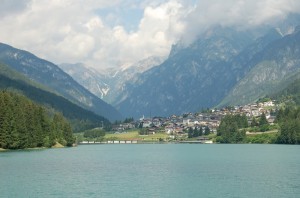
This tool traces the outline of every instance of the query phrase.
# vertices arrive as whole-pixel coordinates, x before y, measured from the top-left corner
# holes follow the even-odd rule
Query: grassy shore
[[[275,143],[278,136],[278,132],[274,131],[270,132],[259,132],[255,134],[256,133],[247,134],[246,136],[245,143],[249,143],[266,144],[273,144]]]
[[[159,132],[154,134],[146,135],[140,135],[138,129],[134,129],[126,132],[106,133],[106,134],[103,138],[99,139],[89,139],[90,142],[91,141],[105,142],[108,141],[117,141],[136,140],[140,142],[158,142],[161,140],[168,142],[170,142],[177,141],[169,137],[169,135],[164,132]],[[248,132],[246,133],[246,137],[242,143],[250,143],[267,144],[271,144],[275,143],[278,135],[278,129],[274,129],[269,131],[263,132]],[[212,140],[215,144],[216,142],[216,138],[217,138],[216,134],[209,134],[208,136],[204,136],[206,137],[210,140]],[[79,141],[88,141],[88,140],[83,138],[83,133],[79,133],[78,132],[77,137]],[[185,137],[184,140],[195,141],[198,139],[197,137],[193,138],[185,139],[188,137]],[[179,139],[182,140],[184,139]]]
[[[123,133],[120,133],[106,134],[104,138],[104,139],[109,140],[134,140],[151,141],[159,141],[160,137],[161,139],[165,139],[169,136],[165,133],[159,133],[148,135],[139,135],[138,131],[136,130],[134,131],[127,132]]]

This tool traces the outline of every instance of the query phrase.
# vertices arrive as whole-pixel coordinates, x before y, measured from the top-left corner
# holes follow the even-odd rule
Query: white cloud
[[[300,13],[300,1],[296,0],[263,0],[265,1],[257,0],[226,0],[226,3],[222,0],[200,0],[195,8],[185,19],[186,23],[185,30],[187,36],[183,36],[185,41],[190,42],[200,33],[204,31],[213,26],[220,25],[224,27],[228,27],[233,26],[240,28],[250,28],[255,26],[264,25],[266,24],[271,25],[279,20],[283,19],[290,13]]]
[[[0,42],[7,43],[19,48],[27,50],[41,57],[56,63],[69,62],[69,63],[82,62],[93,67],[98,68],[117,66],[134,62],[152,55],[168,55],[171,46],[181,38],[191,42],[200,32],[214,25],[246,27],[268,23],[284,17],[291,12],[300,12],[300,1],[294,0],[225,0],[201,0],[197,2],[193,0],[134,0],[50,0],[18,0],[14,1],[8,0],[0,0],[0,24],[1,28],[0,35]],[[140,12],[140,15],[129,15],[125,8]],[[107,11],[105,15],[98,14],[103,10]],[[123,20],[129,20],[126,25]],[[129,19],[136,16],[140,18]]]

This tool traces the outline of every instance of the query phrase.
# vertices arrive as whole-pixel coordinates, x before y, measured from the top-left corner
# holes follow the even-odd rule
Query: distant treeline
[[[54,113],[54,115],[49,115],[44,107],[36,104],[24,96],[7,91],[0,91],[0,148],[9,149],[19,149],[41,147],[51,147],[57,142],[65,146],[71,146],[75,141],[70,124],[60,113]]]
[[[217,130],[217,141],[221,143],[239,143],[243,142],[246,136],[246,131],[244,130],[240,130],[240,129],[248,127],[248,123],[247,118],[245,115],[226,115],[221,121],[221,122]]]
[[[271,138],[263,140],[263,142],[283,144],[300,144],[300,106],[289,106],[284,109],[280,109],[277,113],[276,120],[275,120],[278,126],[279,132],[274,136],[272,135],[268,136],[263,137],[265,138]],[[224,143],[247,143],[248,141],[246,135],[246,129],[248,126],[247,119],[245,115],[227,115],[222,119],[217,131],[217,142]],[[270,125],[268,123],[266,119],[265,114],[262,114],[259,119],[258,122],[254,119],[252,120],[251,127],[256,126],[263,132],[266,131],[263,129],[268,129]]]
[[[280,132],[278,137],[277,139],[277,143],[282,144],[300,144],[300,107],[287,107],[287,108],[279,110],[276,120],[279,124],[280,128]]]

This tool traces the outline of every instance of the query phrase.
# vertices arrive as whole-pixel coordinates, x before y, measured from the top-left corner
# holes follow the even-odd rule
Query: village
[[[143,116],[138,120],[126,123],[122,123],[115,125],[113,125],[112,132],[117,135],[123,133],[127,133],[127,131],[135,129],[139,129],[140,136],[149,136],[154,135],[158,133],[163,133],[167,134],[169,140],[186,140],[188,136],[188,131],[190,128],[194,129],[196,128],[201,129],[202,134],[198,134],[201,136],[208,130],[209,134],[217,134],[217,129],[221,122],[221,120],[224,116],[229,114],[234,115],[238,114],[246,116],[250,126],[253,117],[258,117],[265,113],[268,123],[272,125],[275,119],[274,113],[277,108],[274,101],[268,100],[263,102],[259,102],[242,106],[238,106],[228,107],[220,109],[216,109],[206,110],[199,113],[188,113],[181,115],[172,115],[169,117],[159,117],[147,118]],[[206,138],[200,137],[196,140],[200,140],[202,142],[208,142]]]

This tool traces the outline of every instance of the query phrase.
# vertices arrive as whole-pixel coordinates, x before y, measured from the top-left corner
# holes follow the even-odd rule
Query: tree
[[[193,133],[194,133],[193,129],[190,127],[188,130],[188,138],[192,138],[193,137]]]
[[[52,124],[50,121],[50,117],[47,113],[44,107],[36,104],[24,96],[10,92],[6,91],[2,91],[0,94],[0,147],[7,149],[20,149],[36,147],[49,147],[53,145],[55,141],[59,139],[63,142],[65,142],[65,145],[70,146],[74,140],[71,127],[68,121],[61,115],[54,115]]]
[[[133,117],[129,118],[125,118],[124,122],[122,123],[129,123],[134,121]]]
[[[258,126],[258,123],[255,117],[252,117],[251,126],[252,127]]]
[[[236,115],[226,115],[221,121],[221,122],[217,130],[217,136],[219,136],[218,139],[221,143],[236,143],[241,142],[245,139],[246,135],[245,133],[241,132],[240,133],[239,126],[243,125],[239,123],[240,121],[240,116]]]
[[[203,135],[203,127],[201,125],[199,131],[200,136]]]
[[[278,121],[280,127],[279,134],[278,138],[277,138],[276,142],[280,144],[300,144],[300,107],[295,108],[291,108],[289,107],[284,110],[281,110],[281,111],[280,115],[278,112],[276,120]]]
[[[197,127],[195,127],[193,133],[193,137],[197,137],[201,135],[203,135],[198,132],[200,132]]]
[[[53,118],[52,124],[52,128],[51,129],[54,134],[55,140],[65,146],[71,146],[73,142],[74,144],[75,139],[72,134],[72,130],[70,125],[66,120],[61,113],[56,113]]]
[[[144,128],[139,128],[139,135],[148,135],[148,129]]]
[[[259,120],[259,124],[260,126],[265,125],[269,124],[268,123],[268,121],[267,121],[265,113],[262,113]]]
[[[75,137],[73,135],[71,127],[69,123],[65,122],[64,124],[63,133],[63,137],[66,142],[66,146],[72,146],[75,141]]]
[[[209,135],[210,134],[210,130],[208,126],[206,126],[204,132],[205,135]]]

